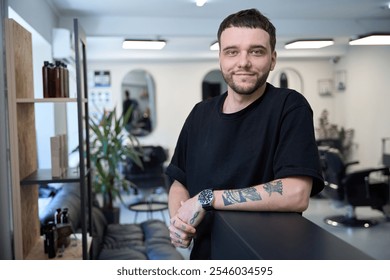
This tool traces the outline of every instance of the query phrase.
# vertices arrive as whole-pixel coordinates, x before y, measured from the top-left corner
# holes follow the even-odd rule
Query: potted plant
[[[134,185],[124,178],[122,172],[121,167],[129,157],[134,163],[142,168],[142,163],[141,159],[142,151],[138,139],[125,129],[128,120],[131,114],[132,108],[130,108],[118,118],[115,109],[109,112],[104,112],[99,119],[95,118],[90,118],[89,124],[91,131],[90,138],[91,148],[90,152],[91,164],[93,169],[92,178],[92,183],[95,194],[102,194],[102,210],[109,222],[119,222],[119,207],[114,207],[114,203],[117,198],[122,201],[121,193],[129,191]],[[112,221],[110,217],[115,217]]]

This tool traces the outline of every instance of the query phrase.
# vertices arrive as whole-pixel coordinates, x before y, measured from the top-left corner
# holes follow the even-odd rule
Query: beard
[[[233,76],[232,74],[222,72],[223,77],[228,86],[236,93],[242,95],[251,95],[255,92],[266,83],[267,79],[268,79],[269,71],[263,75],[257,78],[255,82],[251,83],[247,83],[246,85],[240,85],[236,82],[234,81]]]

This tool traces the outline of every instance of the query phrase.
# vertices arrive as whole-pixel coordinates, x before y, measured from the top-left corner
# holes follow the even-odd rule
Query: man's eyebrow
[[[222,51],[224,51],[234,49],[238,49],[238,47],[234,46],[228,46],[222,49]]]
[[[254,49],[258,48],[263,49],[267,49],[267,47],[263,45],[259,44],[254,44],[256,45],[250,45],[248,49]],[[222,51],[225,51],[235,49],[239,49],[239,47],[232,45],[233,46],[228,46],[222,49]]]
[[[263,45],[259,44],[260,45],[252,45],[251,44],[250,49],[258,48],[267,49],[267,47]]]

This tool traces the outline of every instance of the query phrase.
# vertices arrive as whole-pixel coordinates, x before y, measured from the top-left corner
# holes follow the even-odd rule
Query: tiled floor
[[[356,208],[356,214],[358,218],[376,219],[379,223],[377,225],[367,228],[359,228],[337,227],[329,225],[324,222],[325,217],[346,213],[346,207],[339,208],[335,207],[331,201],[327,199],[312,199],[308,209],[303,216],[315,223],[324,229],[328,231],[369,255],[375,259],[386,260],[390,260],[390,221],[386,221],[384,215],[380,212],[367,207],[360,207]]]
[[[356,210],[358,217],[375,218],[380,222],[376,225],[369,228],[358,228],[336,227],[328,225],[324,222],[324,218],[330,216],[345,213],[345,208],[337,208],[327,199],[312,198],[308,209],[303,216],[340,238],[361,250],[375,259],[386,260],[390,260],[390,221],[386,221],[381,212],[365,207],[361,207]],[[124,206],[122,206],[120,223],[130,223],[134,222],[134,212],[129,210]],[[169,219],[168,210],[163,210],[165,211],[153,213],[153,218],[159,219],[163,219],[162,212],[166,222],[169,223]],[[140,198],[131,195],[124,198],[124,200],[126,205]],[[138,213],[137,222],[141,222],[148,218],[146,213]],[[155,196],[155,199],[162,201],[166,201],[167,197],[165,193]],[[179,249],[185,259],[188,259],[189,253],[188,249]]]

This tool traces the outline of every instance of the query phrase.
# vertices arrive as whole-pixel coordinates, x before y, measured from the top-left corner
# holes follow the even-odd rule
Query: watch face
[[[199,195],[199,202],[203,205],[208,205],[212,202],[214,198],[213,191],[211,189],[207,189],[202,191],[201,192]]]

